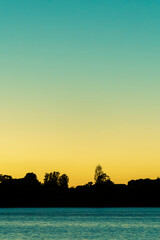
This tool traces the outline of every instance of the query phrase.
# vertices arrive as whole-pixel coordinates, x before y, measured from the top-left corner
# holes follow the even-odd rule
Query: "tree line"
[[[148,179],[131,180],[126,184],[114,184],[111,180],[109,176],[103,171],[101,165],[97,165],[95,169],[94,176],[94,182],[89,182],[84,185],[80,185],[75,187],[69,187],[69,177],[65,174],[61,174],[56,171],[45,174],[43,184],[38,180],[35,173],[27,173],[24,178],[15,179],[8,175],[4,175],[0,174],[0,207],[116,207],[120,206],[127,207],[137,207],[141,206],[145,207],[150,206],[156,206],[160,207],[160,179],[158,178],[154,180]]]

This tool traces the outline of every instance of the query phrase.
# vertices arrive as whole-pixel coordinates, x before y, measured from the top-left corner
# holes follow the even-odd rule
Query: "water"
[[[39,208],[35,209],[31,208],[17,208],[13,209],[0,209],[0,240],[21,240],[25,239],[30,240],[48,240],[55,239],[59,240],[63,239],[70,240],[74,239],[79,240],[90,240],[88,239],[96,240],[125,240],[123,239],[131,240],[156,240],[160,239],[160,208],[84,208]]]

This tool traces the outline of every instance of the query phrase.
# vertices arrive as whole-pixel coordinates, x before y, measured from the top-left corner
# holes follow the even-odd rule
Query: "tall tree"
[[[68,188],[69,178],[66,174],[62,174],[59,178],[59,186],[63,188]]]
[[[45,174],[44,181],[45,186],[46,184],[49,185],[54,186],[58,186],[59,178],[60,174],[61,173],[57,172],[53,171],[55,172],[47,173]]]
[[[110,180],[110,178],[107,174],[103,172],[102,167],[101,165],[97,165],[96,167],[94,176],[95,184],[101,184],[106,182]]]

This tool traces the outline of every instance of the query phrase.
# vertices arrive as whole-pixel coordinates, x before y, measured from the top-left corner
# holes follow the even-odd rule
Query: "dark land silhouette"
[[[74,187],[68,187],[69,177],[65,174],[60,175],[60,173],[55,171],[50,173],[46,173],[44,177],[44,182],[42,183],[38,180],[36,174],[32,173],[27,173],[25,177],[19,179],[15,179],[8,175],[4,175],[0,174],[0,207],[160,207],[160,179],[158,178],[154,180],[148,179],[131,180],[126,184],[114,184],[106,173],[103,172],[102,168],[99,164],[95,170],[94,178],[95,182],[88,182],[87,184]]]

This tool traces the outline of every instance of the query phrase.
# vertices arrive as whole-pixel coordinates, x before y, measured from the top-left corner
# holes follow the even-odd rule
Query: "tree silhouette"
[[[40,183],[37,178],[36,173],[35,175],[32,171],[31,173],[27,173],[23,179],[23,181],[27,184],[31,184],[29,185],[33,184],[31,185],[39,184],[40,184]]]
[[[54,186],[58,186],[59,178],[60,174],[61,173],[57,172],[53,171],[55,172],[47,173],[45,175],[44,180],[44,184],[47,185]]]
[[[12,177],[9,175],[4,175],[0,174],[0,183],[12,180]]]
[[[103,172],[101,165],[97,165],[96,167],[94,176],[95,184],[101,184],[106,182],[110,180],[110,178],[107,174]]]
[[[59,178],[59,186],[63,188],[68,188],[69,178],[66,174],[62,174]]]
[[[127,183],[129,184],[115,184],[111,181],[109,176],[103,171],[101,165],[97,165],[95,169],[94,180],[95,178],[95,184],[89,182],[84,185],[80,185],[76,187],[68,187],[69,177],[65,174],[60,175],[60,173],[58,172],[45,173],[44,184],[38,181],[36,174],[32,172],[26,174],[24,178],[12,178],[11,176],[7,175],[0,174],[0,207],[125,207],[123,206],[132,207],[160,207],[160,178],[155,179],[150,179],[148,178],[144,179],[132,180]]]

